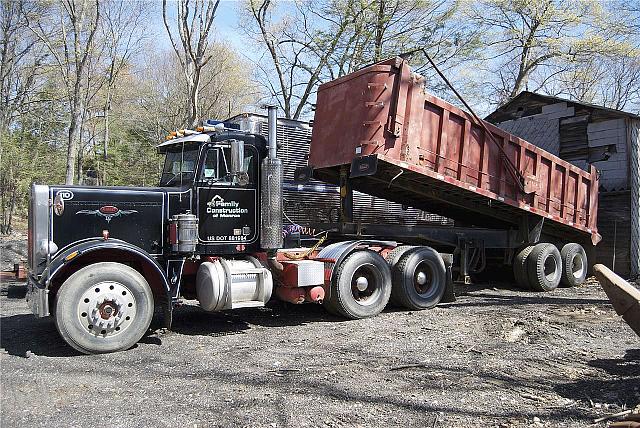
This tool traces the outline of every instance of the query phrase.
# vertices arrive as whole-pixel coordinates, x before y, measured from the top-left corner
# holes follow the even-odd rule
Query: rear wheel
[[[550,291],[557,288],[561,278],[562,266],[562,261],[559,250],[552,244],[546,243],[542,243],[535,246],[527,258],[528,275],[530,284],[533,290],[540,291]]]
[[[385,258],[391,270],[392,274],[392,279],[395,267],[403,255],[409,251],[415,249],[415,246],[405,245],[400,245],[388,253]],[[392,286],[392,292],[390,297],[390,301],[392,305],[397,306],[402,306],[402,302],[399,301],[394,294]],[[395,280],[392,281],[395,283]]]
[[[357,319],[375,316],[381,312],[388,303],[391,292],[391,274],[388,264],[383,257],[373,251],[365,250],[354,252],[345,259],[337,269],[335,280],[331,285],[330,297],[325,300],[325,305],[330,311],[352,319]]]
[[[421,310],[431,308],[437,305],[443,297],[446,287],[447,276],[444,262],[439,254],[430,247],[416,247],[402,256],[392,271],[393,283],[391,296],[393,301],[408,309],[415,310]]]
[[[120,263],[104,262],[86,266],[69,277],[62,285],[56,296],[55,324],[60,334],[67,343],[78,351],[89,354],[113,352],[128,349],[140,340],[149,327],[154,311],[154,304],[152,292],[147,282],[141,274],[132,268]]]
[[[527,265],[527,259],[532,250],[533,250],[534,246],[526,246],[517,253],[514,259],[513,266],[513,271],[516,283],[518,287],[524,290],[527,290],[531,288],[530,282],[528,278]]]
[[[587,274],[587,258],[585,250],[581,245],[574,243],[570,243],[565,245],[564,245],[561,251],[562,267],[561,285],[569,287],[577,286],[583,283]]]

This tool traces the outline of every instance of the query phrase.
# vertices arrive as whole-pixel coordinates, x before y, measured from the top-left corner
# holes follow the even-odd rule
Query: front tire
[[[329,298],[325,301],[325,305],[329,311],[351,319],[358,319],[372,317],[380,313],[388,303],[391,292],[391,275],[389,267],[384,258],[377,253],[367,250],[361,250],[353,253],[346,258],[337,269],[335,281],[331,285],[331,292]]]
[[[153,294],[147,282],[139,272],[124,264],[111,262],[101,262],[84,267],[69,277],[57,292],[55,303],[55,324],[60,334],[67,343],[75,349],[83,353],[92,354],[114,352],[128,349],[140,340],[149,328],[154,312]]]

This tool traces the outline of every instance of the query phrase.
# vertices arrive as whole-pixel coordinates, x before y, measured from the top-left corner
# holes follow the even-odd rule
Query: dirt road
[[[132,350],[108,355],[88,356],[78,355],[59,338],[52,319],[36,319],[28,313],[24,300],[14,298],[16,287],[3,283],[1,297],[1,324],[2,426],[75,426],[160,427],[193,426],[302,427],[400,426],[441,427],[484,426],[514,427],[535,426],[588,426],[594,418],[636,405],[640,400],[640,341],[612,310],[598,284],[544,294],[527,293],[490,286],[457,288],[458,301],[426,312],[388,311],[373,319],[347,321],[327,315],[320,306],[279,306],[208,315],[195,307],[183,307],[177,310],[173,332],[154,331]]]

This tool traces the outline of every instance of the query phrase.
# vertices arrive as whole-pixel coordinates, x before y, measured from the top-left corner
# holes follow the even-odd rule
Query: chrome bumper
[[[26,299],[31,309],[32,313],[38,317],[45,317],[50,315],[49,310],[49,301],[48,297],[49,291],[42,286],[36,281],[33,278],[29,277],[27,285],[27,292]]]

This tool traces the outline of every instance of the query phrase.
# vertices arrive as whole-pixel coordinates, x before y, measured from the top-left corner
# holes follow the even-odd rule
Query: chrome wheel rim
[[[431,289],[433,285],[434,279],[433,269],[429,263],[422,261],[416,267],[414,271],[413,278],[413,285],[416,291],[420,295],[424,295],[428,293]]]
[[[94,285],[83,293],[78,303],[77,318],[84,331],[94,336],[106,338],[118,335],[131,326],[137,313],[137,307],[135,297],[128,287],[116,281],[105,281]]]
[[[575,254],[572,259],[570,268],[573,275],[575,279],[580,279],[583,277],[584,273],[584,264],[582,258],[579,254]]]
[[[356,302],[362,305],[369,305],[375,302],[381,292],[379,283],[379,275],[376,268],[373,264],[363,264],[356,269],[351,278],[351,289],[352,295]]]

